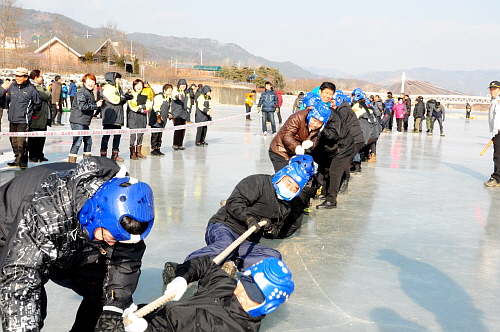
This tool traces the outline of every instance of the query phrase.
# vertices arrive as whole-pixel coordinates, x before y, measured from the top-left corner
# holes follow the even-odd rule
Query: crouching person
[[[238,269],[246,270],[263,259],[270,257],[281,259],[281,255],[277,250],[258,244],[264,234],[272,238],[276,238],[280,231],[283,221],[290,212],[290,201],[299,194],[313,173],[302,164],[297,162],[293,162],[277,172],[274,176],[262,174],[250,175],[239,182],[226,202],[209,221],[205,235],[205,239],[207,246],[190,254],[185,261],[189,261],[195,257],[208,255],[213,259],[252,226],[256,226],[256,230],[227,257],[228,265],[235,264]],[[176,263],[166,262],[164,273],[164,281],[167,285],[171,279],[172,273]],[[261,227],[258,222],[266,220],[267,224]]]
[[[187,284],[198,281],[198,291],[191,297],[169,303],[143,318],[139,318],[133,313],[126,315],[133,323],[125,327],[125,331],[133,332],[188,331],[227,331],[240,332],[259,331],[262,319],[268,314],[274,311],[287,300],[294,290],[294,284],[291,273],[285,263],[275,257],[267,258],[255,264],[243,273],[238,273],[238,281],[229,276],[207,256],[199,256],[177,266],[175,273],[176,277],[167,287],[167,292],[177,290],[176,299],[180,298],[187,288]],[[118,329],[107,329],[106,332],[118,332]]]
[[[154,219],[153,195],[149,185],[127,176],[113,160],[99,157],[87,157],[79,163],[55,163],[34,167],[0,187],[0,247],[3,251],[0,260],[0,305],[3,332],[41,331],[47,310],[47,299],[44,286],[49,280],[74,291],[83,297],[71,331],[92,332],[99,321],[111,319],[121,323],[121,313],[132,301],[132,295],[136,288],[139,277],[142,257],[145,250],[144,238],[150,233]]]

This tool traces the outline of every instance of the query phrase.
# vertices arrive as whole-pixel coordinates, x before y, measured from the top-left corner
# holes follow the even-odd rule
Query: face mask
[[[281,181],[276,184],[277,188],[278,186],[277,193],[278,198],[282,200],[289,201],[295,197],[298,193],[294,193],[287,188],[285,184]]]

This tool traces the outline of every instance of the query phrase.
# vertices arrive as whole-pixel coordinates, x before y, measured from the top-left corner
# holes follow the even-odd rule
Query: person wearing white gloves
[[[176,300],[184,294],[188,283],[198,281],[198,290],[193,296],[177,301],[171,302],[142,318],[138,318],[134,313],[128,313],[127,317],[132,323],[124,327],[126,332],[183,332],[203,330],[210,331],[227,331],[240,332],[259,331],[262,319],[276,309],[287,300],[294,290],[294,283],[291,278],[292,274],[284,262],[274,257],[267,258],[255,264],[248,270],[240,274],[238,281],[231,277],[207,256],[200,256],[178,265],[175,271],[176,278],[167,286],[166,293],[173,290],[177,291]],[[104,332],[119,332],[124,330],[110,328]]]
[[[319,133],[324,124],[328,119],[330,115],[330,109],[323,103],[318,95],[309,93],[303,99],[306,109],[292,114],[281,128],[270,144],[269,155],[275,171],[278,171],[287,165],[291,157],[307,153],[314,148]]]

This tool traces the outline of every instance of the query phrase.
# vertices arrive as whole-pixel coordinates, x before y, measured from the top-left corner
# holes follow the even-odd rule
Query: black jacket
[[[345,123],[337,110],[331,109],[331,113],[329,118],[319,137],[318,145],[312,150],[312,154],[315,160],[318,164],[323,164],[326,162],[330,162],[333,156],[340,157],[346,157],[351,155],[354,151],[354,141],[350,133],[349,127]]]
[[[424,116],[426,109],[425,105],[422,98],[417,98],[415,102],[415,104],[413,112],[413,117],[416,118],[424,118]]]
[[[150,109],[151,109],[152,103],[148,98],[146,94],[134,92],[132,92],[133,99],[129,100],[127,104],[127,127],[131,129],[146,128],[149,118],[148,114]],[[147,113],[143,113],[145,109],[149,111]]]
[[[411,99],[409,98],[405,100],[404,101],[406,108],[406,112],[407,116],[410,116],[411,114]]]
[[[173,118],[177,118],[187,120],[189,119],[189,114],[187,110],[189,99],[189,94],[187,90],[181,90],[180,87],[181,84],[187,84],[186,79],[179,79],[177,87],[173,90],[172,94],[171,111]]]
[[[29,80],[20,85],[14,80],[10,86],[6,97],[6,101],[8,105],[8,118],[9,122],[17,124],[24,123],[28,124],[31,123],[33,113],[37,113],[41,110],[42,102],[38,90],[32,85]],[[0,87],[0,95],[4,95],[5,90]]]
[[[71,114],[69,119],[70,123],[84,125],[89,126],[91,122],[94,112],[97,108],[95,97],[93,91],[88,90],[84,85],[76,94],[71,107]]]
[[[155,96],[153,105],[153,109],[149,113],[149,120],[148,124],[154,128],[165,128],[168,118],[170,111],[171,100],[172,100],[170,96],[167,96],[162,93],[160,93]],[[157,114],[159,114],[163,120],[158,123]]]
[[[49,272],[55,269],[70,270],[105,259],[103,289],[104,296],[103,305],[109,305],[123,309],[132,302],[132,294],[135,290],[140,273],[141,260],[146,246],[143,241],[136,244],[127,244],[117,243],[112,247],[100,241],[89,241],[88,235],[82,230],[78,217],[81,208],[102,184],[111,178],[119,171],[119,167],[114,161],[99,157],[89,157],[77,164],[71,163],[54,163],[32,168],[0,187],[0,212],[1,244],[5,246],[0,261],[0,311],[4,314],[2,318],[4,326],[9,326],[8,331],[38,331],[42,320],[41,306],[42,288],[50,276]],[[20,321],[17,317],[28,317],[31,319]]]
[[[359,122],[363,135],[364,139],[364,143],[367,144],[368,140],[373,139],[378,139],[381,132],[381,126],[376,117],[372,109],[367,107],[365,102],[362,100],[354,103],[352,107],[355,113],[358,118]]]
[[[245,221],[250,217],[256,217],[259,221],[263,219],[269,219],[273,224],[276,232],[275,237],[284,220],[290,212],[290,206],[289,202],[278,199],[273,185],[271,179],[272,175],[256,174],[242,179],[236,186],[227,201],[225,206],[221,207],[215,215],[210,218],[209,223],[222,223],[226,225],[239,235],[243,234],[248,228]],[[252,234],[247,240],[258,243],[263,234],[262,229],[260,232]]]
[[[176,275],[184,278],[189,283],[199,280],[197,292],[191,297],[175,302],[170,302],[160,309],[144,317],[148,322],[147,332],[173,332],[212,331],[251,332],[259,331],[261,320],[266,316],[253,317],[244,310],[233,292],[236,287],[236,281],[211,260],[210,256],[201,256],[179,265],[176,270]]]
[[[427,101],[426,106],[426,116],[431,116],[432,114],[436,109],[436,105],[437,101],[433,99]]]
[[[102,110],[103,116],[102,125],[115,125],[124,126],[124,105],[127,100],[121,88],[116,86],[116,72],[109,72],[105,74],[105,79],[107,83],[102,89],[102,95],[104,101],[101,108]]]
[[[196,99],[195,105],[196,105],[195,123],[210,121],[212,120],[212,118],[207,112],[211,110],[210,100],[211,100],[210,96],[205,95],[208,91],[208,86],[204,86],[200,94]]]
[[[363,132],[362,131],[358,120],[354,112],[349,104],[345,101],[343,101],[340,106],[338,106],[337,110],[345,124],[348,126],[350,133],[353,138],[355,144],[364,142]]]

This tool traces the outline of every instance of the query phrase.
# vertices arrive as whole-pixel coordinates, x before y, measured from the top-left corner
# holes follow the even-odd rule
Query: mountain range
[[[337,69],[324,69],[313,67],[302,67],[288,61],[280,62],[272,61],[250,53],[235,43],[221,43],[213,39],[164,36],[146,33],[135,32],[125,35],[128,39],[133,41],[135,51],[149,61],[159,62],[174,58],[179,62],[194,63],[199,63],[200,57],[199,52],[203,50],[203,65],[241,66],[256,67],[265,66],[279,69],[284,76],[291,78],[302,78],[319,79],[323,78],[340,79],[355,79],[365,81],[384,86],[392,85],[400,79],[404,71],[407,79],[426,81],[435,85],[448,89],[475,95],[486,95],[488,83],[493,80],[500,79],[500,70],[448,71],[426,68],[417,68],[392,71],[371,72],[359,75],[351,75]],[[34,42],[34,35],[41,35],[40,45],[54,36],[83,38],[87,35],[94,37],[103,37],[104,33],[102,28],[91,27],[63,15],[38,11],[30,9],[23,9],[24,14],[18,22],[22,36],[26,42]]]

